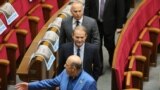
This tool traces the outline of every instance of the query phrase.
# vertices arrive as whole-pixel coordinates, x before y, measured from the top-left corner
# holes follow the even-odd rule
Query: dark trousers
[[[109,35],[105,34],[103,26],[103,23],[98,21],[97,23],[98,25],[100,36],[101,43],[100,41],[101,45],[100,46],[100,54],[102,65],[103,63],[103,53],[102,49],[103,41],[104,39],[104,45],[107,50],[108,50],[109,56],[109,65],[112,66],[113,57],[115,46],[115,42],[114,41],[115,37],[115,33]]]

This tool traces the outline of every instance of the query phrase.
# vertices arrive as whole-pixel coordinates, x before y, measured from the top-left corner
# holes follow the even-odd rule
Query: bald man
[[[70,55],[72,56],[69,56],[64,66],[66,68],[63,72],[53,79],[50,79],[39,81],[29,83],[23,82],[16,85],[17,90],[31,90],[48,89],[53,89],[51,88],[59,86],[60,88],[60,90],[97,90],[96,83],[94,79],[82,69],[82,62],[79,57],[75,55]]]
[[[100,44],[100,39],[98,27],[96,20],[94,19],[83,15],[84,7],[82,3],[78,1],[74,0],[76,1],[73,1],[71,8],[71,10],[70,10],[72,14],[72,16],[70,16],[63,20],[62,23],[60,31],[61,31],[60,34],[60,45],[62,45],[62,44],[67,42],[71,42],[73,41],[72,36],[72,32],[75,28],[75,27],[79,25],[80,27],[81,25],[84,26],[86,28],[88,37],[86,38],[86,42],[92,43],[99,46]],[[78,25],[77,23],[78,21]]]
[[[87,31],[85,27],[81,26],[77,26],[73,32],[72,33],[73,42],[69,42],[65,44],[62,45],[59,49],[59,58],[58,63],[59,61],[58,70],[58,74],[62,72],[64,68],[65,67],[63,67],[67,59],[70,55],[78,55],[81,59],[83,63],[82,62],[83,68],[84,70],[92,76],[93,76],[93,77],[97,82],[99,75],[100,77],[101,71],[101,65],[102,63],[100,61],[99,48],[94,44],[89,43],[85,42],[88,35],[87,36]]]

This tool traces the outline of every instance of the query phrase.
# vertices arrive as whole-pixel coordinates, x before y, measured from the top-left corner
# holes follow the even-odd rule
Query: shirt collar
[[[85,43],[80,47],[79,48],[81,51],[84,47]],[[74,47],[77,51],[78,48],[75,44],[74,42]]]
[[[80,23],[81,26],[83,20],[83,16],[82,15],[81,19],[78,20]],[[73,22],[71,23],[76,24],[76,20],[77,21],[74,17],[73,20]]]

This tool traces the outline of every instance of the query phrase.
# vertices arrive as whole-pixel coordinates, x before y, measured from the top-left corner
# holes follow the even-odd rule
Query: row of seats
[[[48,22],[47,23],[36,37],[32,44],[29,48],[23,59],[21,64],[19,67],[17,72],[19,76],[22,81],[30,82],[31,81],[40,80],[48,78],[51,78],[56,75],[56,70],[58,65],[57,64],[57,59],[58,59],[57,55],[57,51],[59,47],[59,38],[61,23],[62,19],[66,18],[70,12],[70,10],[68,10],[64,12],[64,9],[68,8],[68,4],[67,2],[66,6],[61,9],[60,10],[57,14],[58,15],[53,16],[52,20],[51,20]],[[25,75],[27,77],[24,77],[24,73],[22,76],[22,72],[26,72]],[[25,63],[25,69],[22,70],[22,68],[24,65]],[[53,59],[51,60],[50,58],[54,58],[54,61]],[[50,66],[47,64],[50,63]],[[34,50],[32,49],[35,48]],[[27,63],[29,64],[26,64]],[[24,71],[25,70],[27,71]]]
[[[139,90],[143,90],[143,80],[148,82],[149,78],[149,70],[150,66],[156,66],[157,48],[158,44],[160,44],[159,40],[160,40],[159,36],[160,30],[160,7],[158,6],[159,0],[145,0],[140,3],[136,8],[131,17],[128,19],[126,24],[122,30],[115,50],[112,68],[112,90],[124,90],[122,89],[130,90],[134,90],[132,89]]]
[[[42,26],[46,23],[53,14],[55,14],[58,9],[58,4],[57,0],[34,0],[30,2],[27,0],[24,1],[20,0],[9,0],[9,1],[12,5],[19,15],[19,17],[9,25],[7,23],[3,14],[1,12],[0,14],[0,18],[6,26],[7,28],[0,36],[0,61],[4,59],[9,61],[10,62],[8,69],[7,73],[8,72],[5,76],[5,79],[2,75],[2,74],[6,74],[1,72],[0,75],[0,79],[4,79],[2,81],[9,82],[9,84],[15,84],[16,82],[16,67],[18,67],[20,62],[28,47],[29,47],[33,40],[36,35],[38,34],[39,30],[41,30]],[[0,87],[3,88],[4,82],[1,83],[3,83]],[[5,4],[3,2],[3,4],[0,2],[1,5]],[[1,89],[3,90],[7,90],[8,89]],[[8,79],[6,79],[8,74]],[[5,87],[7,85],[5,82]],[[0,68],[1,70],[1,65]],[[5,70],[4,68],[3,70]],[[9,81],[6,81],[7,80]]]

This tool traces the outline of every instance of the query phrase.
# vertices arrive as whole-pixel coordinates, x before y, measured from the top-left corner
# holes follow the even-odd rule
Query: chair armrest
[[[143,63],[146,61],[146,57],[144,56],[138,55],[134,55],[136,56],[129,56],[129,61],[130,59],[129,64],[129,68],[128,66],[129,70],[132,70],[135,60],[139,61]]]
[[[37,8],[41,6],[41,4],[38,4],[32,8],[30,8],[32,9],[28,11],[28,15],[31,15]]]
[[[4,45],[8,48],[17,49],[18,47],[18,45],[11,43],[7,43]]]
[[[49,4],[44,3],[43,5],[42,3],[42,8],[49,9],[47,10],[52,10],[53,8],[53,6]]]
[[[19,34],[25,36],[26,36],[28,32],[26,31],[28,30],[22,29],[15,29],[17,34]]]
[[[5,37],[4,37],[3,41],[6,42],[8,41],[14,31],[13,28],[12,31],[11,29]]]
[[[160,29],[159,28],[149,27],[148,26],[148,30],[151,32],[153,32],[159,34],[160,33]]]
[[[9,61],[5,59],[0,59],[0,63],[1,65],[5,65],[5,66],[9,65]]]
[[[141,43],[140,41],[141,45],[146,46],[150,48],[153,46],[153,43],[149,41],[141,41]]]
[[[37,23],[40,21],[40,18],[36,16],[28,16],[28,19],[31,21],[33,21]]]

